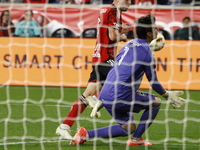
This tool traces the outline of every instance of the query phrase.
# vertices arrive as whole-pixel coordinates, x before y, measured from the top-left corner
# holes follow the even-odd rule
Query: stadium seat
[[[97,33],[97,29],[95,28],[89,28],[85,30],[84,30],[81,36],[83,38],[96,38]]]
[[[163,29],[159,29],[159,32],[163,35],[166,40],[170,40],[171,38],[171,36],[169,32]]]
[[[75,36],[73,32],[71,30],[67,29],[59,29],[57,30],[53,33],[51,37],[67,37],[74,38]]]

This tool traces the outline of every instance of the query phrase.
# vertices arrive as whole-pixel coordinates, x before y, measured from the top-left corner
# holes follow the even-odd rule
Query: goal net
[[[105,150],[134,149],[135,147],[125,145],[129,137],[124,137],[105,139],[95,139],[87,142],[83,145],[69,145],[69,140],[61,140],[55,133],[56,128],[59,126],[66,116],[75,100],[77,100],[85,89],[89,75],[92,69],[91,65],[93,50],[94,52],[97,20],[100,9],[103,5],[46,5],[17,4],[12,3],[0,5],[0,11],[9,10],[12,16],[12,23],[16,28],[20,21],[24,20],[25,10],[29,9],[33,10],[34,20],[40,25],[41,29],[40,37],[0,37],[1,41],[0,66],[1,73],[0,82],[0,115],[0,149],[10,150],[11,149],[21,149],[25,150],[33,149],[52,150],[59,149],[96,149]],[[186,150],[191,149],[199,149],[200,145],[199,127],[200,121],[199,112],[200,104],[199,100],[200,80],[200,42],[197,40],[174,40],[173,34],[175,30],[183,27],[182,20],[185,17],[190,17],[194,28],[199,32],[200,24],[200,10],[198,6],[158,6],[154,5],[146,7],[135,5],[122,15],[122,21],[133,24],[134,20],[150,12],[155,15],[157,26],[166,39],[165,47],[160,51],[154,52],[159,80],[166,89],[171,90],[182,90],[186,93],[182,97],[187,99],[187,103],[180,109],[174,109],[164,100],[158,115],[149,129],[144,133],[143,138],[154,145],[150,147],[136,147],[136,149],[182,149]],[[71,129],[71,134],[75,135],[77,128],[84,127],[89,130],[116,124],[116,122],[105,109],[100,110],[102,115],[100,119],[90,118],[91,108],[88,107],[79,117]],[[143,80],[140,90],[159,95],[150,88],[147,78]],[[141,113],[135,115],[135,123],[138,124]],[[122,41],[118,46],[118,51],[124,44]],[[132,34],[127,34],[129,40],[133,38]]]

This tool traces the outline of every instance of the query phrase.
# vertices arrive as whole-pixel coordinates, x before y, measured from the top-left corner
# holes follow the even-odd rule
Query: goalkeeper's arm
[[[184,99],[178,96],[183,95],[184,92],[182,91],[169,91],[165,90],[158,80],[157,77],[157,75],[155,69],[153,70],[153,74],[152,72],[152,68],[150,67],[146,67],[146,75],[150,83],[152,88],[158,93],[162,96],[167,100],[168,100],[170,104],[174,109],[179,108],[183,105],[185,104],[185,99]]]
[[[185,94],[184,93],[183,91],[168,91],[166,89],[164,94],[159,94],[162,96],[171,104],[174,109],[180,108],[181,106],[185,104],[186,100],[178,96]],[[153,88],[157,87],[156,88],[162,87],[159,83],[158,87],[156,86]],[[163,89],[165,88],[161,89],[161,92]]]
[[[186,100],[178,96],[185,94],[184,93],[183,91],[169,91],[165,90],[159,82],[157,84],[153,84],[152,86],[155,91],[157,92],[167,100],[174,109],[179,108],[183,105],[184,105]]]

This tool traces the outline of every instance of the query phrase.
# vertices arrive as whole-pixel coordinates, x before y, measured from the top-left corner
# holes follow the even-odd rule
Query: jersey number
[[[129,51],[129,47],[125,47],[124,50],[125,51],[123,55],[121,57],[118,63],[118,66],[120,66],[124,58],[128,52]]]

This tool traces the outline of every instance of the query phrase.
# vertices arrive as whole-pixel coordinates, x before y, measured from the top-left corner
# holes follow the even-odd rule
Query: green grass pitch
[[[74,150],[78,149],[83,150],[129,150],[135,149],[140,150],[164,150],[162,149],[171,150],[200,150],[200,96],[199,91],[186,91],[182,98],[191,99],[182,109],[175,110],[170,106],[163,101],[160,112],[152,125],[145,133],[143,137],[154,144],[148,147],[142,146],[133,146],[127,147],[126,144],[128,137],[124,137],[109,139],[100,139],[93,141],[89,141],[80,146],[69,145],[69,141],[65,140],[59,140],[55,133],[56,128],[64,119],[70,109],[70,107],[79,96],[83,92],[84,88],[51,87],[39,87],[17,86],[0,86],[0,149],[11,150],[37,150],[41,149],[50,150]],[[100,119],[91,119],[89,116],[91,109],[87,108],[72,128],[72,134],[74,135],[78,127],[83,126],[89,130],[94,128],[107,126],[115,123],[105,109],[101,110],[102,116]],[[135,119],[137,124],[142,111],[141,113],[135,115]]]

